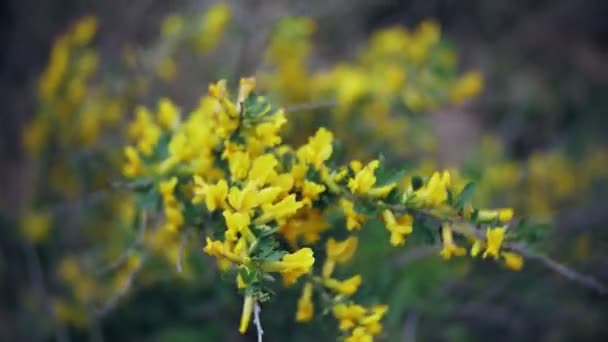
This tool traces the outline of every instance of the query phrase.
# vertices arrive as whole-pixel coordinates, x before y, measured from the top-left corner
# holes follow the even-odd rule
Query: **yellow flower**
[[[360,275],[356,275],[344,281],[337,281],[339,280],[329,278],[324,280],[324,285],[329,288],[332,289],[342,295],[349,296],[355,293],[359,287],[362,281],[362,277]]]
[[[503,208],[505,209],[491,210],[479,210],[478,213],[477,218],[479,221],[486,222],[496,220],[503,224],[511,220],[514,214],[514,210],[511,208]]]
[[[472,257],[476,257],[479,253],[480,252],[482,247],[482,243],[481,240],[476,239],[473,244],[471,248],[470,253]]]
[[[351,191],[356,194],[364,194],[368,192],[373,186],[376,182],[375,171],[379,166],[379,160],[374,160],[368,164],[355,174],[355,178],[351,178],[348,183],[348,186]]]
[[[237,187],[231,187],[228,194],[228,202],[232,208],[236,211],[249,214],[251,210],[258,205],[256,194],[255,190],[251,184],[247,184],[242,190]]]
[[[240,180],[244,179],[247,176],[251,162],[250,161],[249,155],[247,152],[239,151],[231,154],[228,159],[230,172],[233,178]]]
[[[387,230],[391,233],[390,241],[391,245],[395,246],[399,246],[405,244],[405,236],[412,233],[413,229],[413,217],[408,214],[403,215],[396,220],[393,214],[390,210],[383,210],[383,218],[386,225]]]
[[[494,228],[488,228],[486,233],[487,243],[486,249],[483,254],[483,258],[490,256],[494,258],[494,259],[498,259],[501,246],[504,238],[505,228],[503,227],[496,227]]]
[[[279,164],[275,156],[271,154],[264,154],[254,159],[250,170],[248,179],[252,182],[257,186],[261,186],[265,185],[268,181],[276,176],[276,171],[273,169]]]
[[[229,6],[223,3],[219,3],[208,8],[201,21],[202,23],[196,42],[196,46],[200,53],[204,53],[214,48],[218,43],[230,19],[231,14]]]
[[[358,243],[358,239],[356,236],[352,236],[342,241],[337,241],[332,238],[327,241],[326,246],[327,257],[339,263],[344,263],[350,260],[354,254],[357,248]]]
[[[303,202],[296,200],[295,194],[291,194],[279,202],[275,204],[264,204],[262,207],[263,211],[263,215],[256,220],[256,223],[264,223],[268,222],[272,220],[279,220],[287,218],[293,215],[303,206]]]
[[[248,227],[250,223],[250,217],[246,214],[238,212],[232,212],[228,210],[224,210],[223,215],[225,219],[227,230],[225,234],[227,240],[231,241],[235,241],[237,238],[237,233],[243,233]]]
[[[75,45],[85,45],[90,42],[93,37],[97,31],[98,21],[96,17],[92,16],[86,16],[78,21],[72,32],[72,40]]]
[[[26,152],[31,156],[36,155],[41,151],[45,144],[47,137],[49,134],[49,126],[47,122],[42,120],[38,118],[28,123],[23,130],[22,137],[22,143]]]
[[[478,72],[468,72],[461,77],[456,83],[453,87],[450,92],[450,98],[453,103],[459,104],[463,102],[469,98],[473,97],[478,94],[481,90],[483,86],[483,80],[482,75]]]
[[[516,253],[510,252],[502,252],[501,254],[504,259],[506,267],[511,270],[518,271],[522,269],[523,267],[524,262],[522,256]]]
[[[441,175],[437,172],[434,173],[426,184],[415,192],[417,202],[424,207],[437,208],[446,202],[447,198],[447,189],[451,183],[451,178],[448,171],[444,171]]]
[[[354,209],[354,203],[346,199],[342,198],[340,201],[340,205],[343,211],[347,221],[347,229],[350,231],[354,230],[358,230],[365,221],[366,219],[364,215],[357,213]]]
[[[152,117],[148,109],[142,106],[137,106],[135,113],[135,120],[128,126],[128,133],[131,139],[135,140],[137,143],[137,147],[144,155],[149,156],[153,151],[153,150],[161,136],[161,129],[153,122]]]
[[[344,263],[350,260],[354,254],[357,248],[358,244],[358,238],[355,236],[351,236],[343,241],[338,242],[332,238],[328,239],[326,246],[326,251],[327,257],[325,262],[323,266],[322,273],[323,278],[329,278],[333,272],[336,263]]]
[[[159,61],[155,68],[156,75],[163,81],[168,82],[174,80],[176,76],[177,72],[177,65],[174,59],[170,57],[165,57]]]
[[[302,193],[304,204],[311,205],[313,201],[317,199],[321,193],[325,191],[326,187],[324,185],[315,183],[311,181],[305,180],[302,189]]]
[[[353,328],[352,334],[344,339],[345,342],[373,342],[373,335],[369,334],[365,328],[363,327],[358,327],[354,329]]]
[[[462,256],[466,255],[466,250],[462,247],[457,246],[454,242],[451,228],[447,225],[442,226],[443,249],[440,251],[440,255],[446,260],[450,259],[453,255],[458,256]]]
[[[192,201],[194,204],[199,203],[204,199],[206,207],[209,211],[213,211],[217,209],[223,207],[228,194],[228,186],[227,182],[223,179],[219,180],[216,185],[207,185],[200,176],[194,176],[194,181],[195,185],[194,192],[194,197]]]
[[[349,179],[348,186],[352,193],[374,197],[385,197],[396,185],[396,183],[391,183],[385,186],[373,188],[376,182],[375,172],[379,165],[379,160],[374,160],[358,171],[356,173],[354,178]]]
[[[373,335],[379,335],[382,330],[382,326],[379,322],[383,317],[388,310],[388,305],[374,305],[371,309],[372,312],[368,315],[360,320],[359,323],[364,326],[369,333]]]
[[[206,241],[206,245],[203,249],[204,252],[211,256],[218,258],[222,258],[230,261],[237,264],[241,264],[244,259],[234,254],[225,244],[217,240],[213,240],[207,236]]]
[[[23,218],[21,226],[24,234],[31,242],[36,243],[40,242],[46,239],[48,235],[51,225],[52,215],[48,212],[30,212]]]
[[[312,301],[312,297],[313,283],[308,282],[304,285],[302,293],[298,301],[297,307],[296,318],[296,322],[308,322],[313,319],[314,311],[314,305]]]
[[[163,21],[161,25],[161,35],[166,38],[173,37],[179,34],[182,30],[184,25],[184,21],[182,16],[175,14],[171,14],[166,17]]]
[[[240,333],[243,334],[247,331],[248,326],[251,319],[251,315],[253,311],[254,304],[255,304],[252,296],[251,295],[247,295],[246,297],[245,295],[243,306],[242,313],[239,330]]]
[[[307,145],[303,146],[299,155],[301,154],[305,162],[312,165],[318,169],[324,162],[330,158],[333,152],[333,148],[332,144],[333,140],[333,134],[325,128],[319,128],[314,136],[309,138]]]
[[[257,125],[255,129],[255,138],[265,147],[270,146],[274,146],[281,143],[282,140],[278,133],[280,129],[287,121],[285,117],[284,111],[281,109],[272,115],[272,121],[268,122],[264,122]]]
[[[255,78],[251,77],[249,78],[241,78],[240,81],[239,90],[237,100],[238,105],[242,104],[247,98],[250,94],[255,88],[256,84],[256,82]]]
[[[169,179],[159,182],[159,191],[165,201],[169,201],[166,199],[173,198],[173,194],[178,181],[177,177],[173,177]]]
[[[141,175],[143,172],[143,163],[139,156],[136,149],[131,146],[127,146],[124,151],[125,156],[127,160],[123,168],[123,174],[128,177],[135,177]]]
[[[334,315],[339,322],[339,330],[345,331],[350,329],[356,326],[357,321],[364,317],[366,310],[365,308],[359,305],[355,304],[339,304],[334,307],[332,311]]]
[[[166,222],[166,228],[174,231],[183,225],[184,219],[183,215],[180,209],[176,207],[172,206],[166,206],[164,211]]]
[[[172,101],[168,98],[161,98],[158,103],[158,108],[157,119],[160,126],[165,130],[170,130],[174,129],[179,122],[179,110]]]
[[[303,248],[293,253],[284,255],[281,261],[265,262],[262,266],[263,270],[267,272],[280,272],[283,278],[284,284],[287,286],[291,285],[296,282],[299,277],[309,272],[314,264],[315,259],[313,255],[313,251],[309,248]]]

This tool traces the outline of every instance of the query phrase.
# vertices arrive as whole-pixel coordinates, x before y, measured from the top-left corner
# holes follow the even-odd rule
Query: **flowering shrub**
[[[30,246],[49,248],[49,268],[54,270],[47,313],[56,321],[84,328],[116,307],[138,277],[143,285],[154,283],[176,269],[184,282],[194,286],[212,258],[223,275],[225,282],[243,299],[238,332],[245,334],[253,323],[258,334],[262,334],[261,308],[274,308],[293,288],[298,294],[289,313],[298,323],[311,323],[315,317],[332,317],[340,337],[347,341],[369,341],[383,334],[383,320],[393,305],[383,296],[362,291],[368,279],[355,263],[360,250],[367,248],[397,249],[426,245],[442,260],[471,258],[491,260],[509,270],[522,270],[525,258],[537,259],[562,274],[565,268],[524,245],[532,241],[524,234],[530,227],[513,219],[514,209],[482,207],[503,195],[508,203],[527,208],[531,214],[548,212],[541,205],[570,196],[580,186],[601,173],[602,153],[588,162],[589,179],[581,180],[563,157],[537,156],[530,161],[529,174],[521,175],[519,163],[498,158],[503,153],[479,153],[479,184],[468,181],[459,170],[435,170],[427,153],[436,147],[424,113],[461,103],[478,94],[484,82],[477,71],[459,75],[455,51],[441,39],[438,24],[427,20],[411,31],[395,27],[376,32],[353,60],[313,72],[308,65],[316,23],[307,18],[280,19],[265,52],[264,67],[257,78],[242,78],[235,93],[225,80],[213,82],[194,107],[182,106],[167,97],[156,97],[150,87],[157,81],[173,85],[183,72],[176,52],[193,49],[198,56],[214,52],[233,18],[227,5],[217,5],[202,13],[168,16],[162,24],[160,42],[142,54],[126,47],[123,68],[118,78],[99,68],[99,57],[92,44],[98,23],[94,17],[85,17],[57,40],[39,84],[37,114],[24,130],[23,143],[35,172],[21,221],[21,231]],[[603,292],[604,286],[575,272],[567,276]],[[376,247],[364,236],[369,232],[382,235],[382,246]],[[541,169],[548,164],[559,170],[549,176]],[[379,265],[383,272],[393,272],[389,264]],[[541,192],[539,185],[556,193]],[[155,109],[141,103],[156,103]]]

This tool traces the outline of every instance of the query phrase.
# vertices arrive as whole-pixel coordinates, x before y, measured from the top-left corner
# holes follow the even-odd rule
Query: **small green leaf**
[[[461,210],[467,202],[472,196],[474,192],[475,188],[475,184],[474,182],[470,182],[465,185],[463,189],[458,196],[454,205],[455,209]]]
[[[412,189],[415,191],[421,188],[424,184],[422,177],[418,176],[413,176],[411,181]]]
[[[244,117],[248,119],[257,119],[265,116],[273,109],[270,103],[264,96],[259,96],[252,92],[249,95],[243,104],[244,112]]]
[[[401,181],[406,171],[402,169],[392,169],[387,166],[385,161],[383,157],[379,157],[380,165],[375,173],[376,179],[375,187],[379,187],[384,186],[393,183]]]

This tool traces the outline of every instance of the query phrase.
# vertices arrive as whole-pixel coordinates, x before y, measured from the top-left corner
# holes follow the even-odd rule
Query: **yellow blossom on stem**
[[[248,179],[256,185],[261,186],[265,185],[270,179],[276,176],[276,171],[273,169],[279,164],[275,156],[271,154],[264,154],[254,159],[252,164],[249,173]]]
[[[511,220],[514,214],[513,208],[505,208],[503,209],[491,210],[487,210],[483,209],[478,211],[477,219],[480,221],[487,222],[497,220],[501,223],[504,224]]]
[[[239,333],[244,334],[247,330],[248,326],[251,319],[251,315],[253,311],[253,308],[255,303],[253,297],[250,295],[246,295],[244,299],[243,307],[242,312],[240,324],[239,329]]]
[[[228,247],[229,246],[217,240],[213,240],[207,236],[206,241],[206,245],[203,250],[203,251],[209,255],[214,256],[219,259],[223,259],[227,260],[236,264],[243,264],[243,258],[238,256],[231,251]]]
[[[240,233],[244,234],[248,227],[250,223],[250,219],[249,215],[238,212],[232,212],[229,210],[224,210],[223,215],[225,219],[227,230],[225,234],[227,240],[234,241],[237,239],[237,234]]]
[[[215,185],[210,185],[206,184],[200,176],[194,176],[194,196],[192,201],[194,204],[199,203],[204,199],[206,207],[209,211],[213,211],[219,208],[223,207],[228,194],[228,186],[227,182],[223,179],[218,181]]]
[[[494,228],[488,228],[486,234],[487,242],[486,249],[483,254],[483,258],[490,256],[494,258],[494,259],[498,259],[501,246],[504,238],[505,228],[503,227],[496,227]]]
[[[382,331],[382,325],[379,323],[388,310],[388,306],[379,304],[375,305],[371,308],[371,313],[360,320],[359,323],[364,326],[369,333],[373,335],[379,335]]]
[[[137,150],[132,146],[127,146],[124,151],[125,157],[126,157],[126,161],[123,167],[123,174],[128,177],[135,177],[141,175],[143,172],[143,163],[139,156]]]
[[[279,202],[275,204],[264,204],[262,207],[263,211],[263,215],[254,221],[259,224],[268,222],[272,220],[280,220],[286,218],[293,215],[303,206],[303,202],[299,201],[296,201],[296,198],[294,194],[288,196]]]
[[[440,250],[440,255],[446,260],[450,259],[453,255],[458,256],[462,256],[466,255],[466,250],[462,247],[456,245],[453,240],[453,236],[452,229],[447,225],[442,226],[442,231],[443,247],[441,251]]]
[[[350,179],[348,183],[348,186],[351,191],[356,194],[364,194],[368,192],[373,186],[376,182],[375,171],[379,166],[379,160],[374,160],[368,164],[356,173],[355,177]]]
[[[413,217],[408,214],[403,215],[397,220],[389,209],[383,211],[383,218],[387,229],[391,234],[390,241],[391,245],[395,246],[399,246],[405,244],[405,236],[412,233],[413,229]]]
[[[333,272],[336,263],[344,263],[351,259],[355,252],[357,248],[358,243],[358,239],[356,236],[352,236],[339,242],[332,238],[328,239],[326,246],[326,251],[327,257],[325,262],[323,266],[322,274],[323,278],[329,278]]]
[[[344,281],[339,281],[335,279],[329,278],[323,281],[324,286],[333,290],[342,295],[349,296],[355,293],[361,284],[362,280],[361,275],[356,275]]]
[[[470,250],[470,254],[472,257],[476,257],[479,253],[481,251],[482,245],[482,241],[476,238]]]
[[[502,252],[501,255],[504,259],[506,267],[511,270],[516,271],[520,271],[523,267],[524,261],[522,256],[516,253],[512,252]]]
[[[333,143],[333,134],[325,128],[319,128],[314,136],[309,138],[307,145],[303,146],[300,153],[304,159],[305,162],[312,165],[318,169],[327,160],[331,157],[333,150],[332,141]]]
[[[304,198],[304,203],[310,206],[314,200],[318,198],[320,194],[326,190],[325,186],[311,181],[305,180],[302,189],[302,195]]]
[[[313,319],[314,311],[314,305],[312,299],[313,283],[307,282],[303,287],[302,293],[299,299],[297,304],[296,319],[297,322],[308,322]]]
[[[251,163],[248,152],[238,151],[230,155],[228,160],[229,164],[230,173],[235,179],[240,180],[244,179],[248,174]]]
[[[231,187],[227,196],[229,205],[236,211],[249,214],[251,210],[259,204],[256,197],[256,192],[251,184],[247,184],[243,189],[236,187]]]
[[[355,327],[358,321],[363,318],[366,312],[365,308],[359,305],[355,304],[339,304],[334,307],[332,311],[334,315],[339,322],[339,330],[345,331]]]
[[[262,269],[267,272],[280,272],[283,278],[285,285],[288,286],[296,282],[299,277],[309,272],[314,264],[315,259],[313,255],[313,251],[309,248],[303,248],[293,253],[284,255],[281,261],[266,262],[262,264]]]
[[[343,211],[346,218],[347,228],[349,230],[358,230],[365,221],[366,219],[364,215],[357,213],[354,209],[354,205],[352,201],[342,198],[340,201],[340,205]]]
[[[358,327],[354,329],[353,329],[352,333],[350,336],[346,337],[344,341],[347,342],[373,342],[373,335],[368,332],[364,327]]]
[[[50,230],[52,221],[52,217],[50,213],[45,211],[38,211],[29,213],[24,217],[21,224],[22,230],[24,234],[31,242],[36,243],[40,242],[46,239]]]
[[[417,203],[424,207],[436,208],[444,204],[447,200],[447,189],[451,183],[451,178],[448,171],[444,171],[441,175],[439,172],[434,172],[428,182],[421,188],[415,192]]]

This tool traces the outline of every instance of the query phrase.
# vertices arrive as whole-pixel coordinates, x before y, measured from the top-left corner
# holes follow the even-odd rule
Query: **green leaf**
[[[136,203],[139,208],[144,209],[150,209],[152,210],[160,208],[161,202],[160,196],[152,187],[146,191],[142,190],[143,191],[135,191],[134,194]]]
[[[472,196],[474,192],[475,188],[475,184],[474,182],[470,182],[465,185],[463,189],[458,196],[454,205],[455,209],[461,210],[467,202]]]
[[[375,173],[376,179],[375,187],[379,187],[384,186],[393,183],[398,182],[402,179],[405,174],[405,170],[401,169],[393,169],[388,167],[383,157],[381,156],[379,157],[380,165]]]
[[[259,96],[252,92],[246,99],[243,104],[244,112],[244,117],[248,119],[257,119],[265,116],[273,109],[270,103],[264,96]]]
[[[429,244],[434,244],[436,241],[436,227],[429,219],[422,217],[415,217],[413,224],[413,231],[411,235],[411,238],[417,241]]]
[[[413,191],[415,191],[421,188],[424,184],[422,177],[418,176],[413,176],[411,180],[411,183]]]
[[[368,217],[375,217],[376,215],[377,208],[372,204],[364,201],[355,201],[354,204],[354,210],[358,213],[364,215]]]

